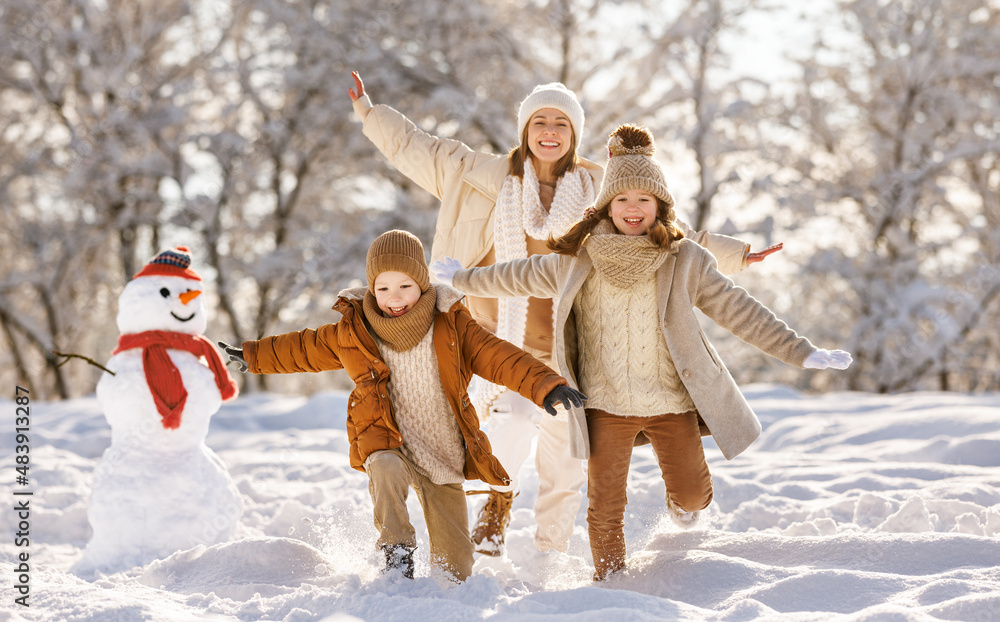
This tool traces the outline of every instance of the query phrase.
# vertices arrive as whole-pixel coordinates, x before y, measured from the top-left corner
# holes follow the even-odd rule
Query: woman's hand
[[[746,258],[746,262],[748,266],[754,263],[763,261],[767,256],[776,252],[783,248],[783,243],[779,243],[769,247],[761,251],[753,253],[749,253]]]
[[[365,95],[365,91],[363,83],[360,77],[359,72],[355,71],[351,73],[353,78],[354,78],[356,89],[349,89],[349,95],[352,101],[352,102]]]

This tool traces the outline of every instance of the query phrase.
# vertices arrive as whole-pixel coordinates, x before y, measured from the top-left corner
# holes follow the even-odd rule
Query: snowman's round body
[[[111,428],[112,440],[95,471],[87,517],[94,532],[76,571],[116,572],[140,565],[198,545],[209,545],[229,539],[242,514],[242,500],[223,463],[205,443],[211,416],[217,412],[223,400],[213,372],[197,355],[182,349],[165,349],[187,393],[177,427],[166,427],[165,419],[157,409],[144,366],[142,348],[132,348],[115,353],[105,366],[115,374],[104,373],[97,387],[97,396]],[[207,326],[204,299],[192,293],[201,289],[201,282],[176,276],[147,276],[130,281],[119,299],[118,328],[124,336],[155,330],[201,336]]]

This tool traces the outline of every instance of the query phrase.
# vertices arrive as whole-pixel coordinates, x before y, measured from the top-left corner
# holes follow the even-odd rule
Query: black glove
[[[588,398],[579,391],[567,385],[560,385],[551,391],[543,400],[543,406],[547,413],[552,416],[556,416],[555,403],[561,403],[568,410],[573,406],[582,408],[584,400]]]
[[[219,341],[218,344],[228,356],[230,361],[237,362],[239,365],[239,371],[244,373],[248,370],[248,366],[243,354],[242,348],[235,347],[224,342]]]

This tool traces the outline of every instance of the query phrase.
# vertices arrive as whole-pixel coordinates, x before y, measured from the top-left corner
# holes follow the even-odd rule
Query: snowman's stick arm
[[[60,367],[69,361],[70,358],[78,358],[82,359],[88,363],[99,368],[104,371],[112,375],[117,375],[112,371],[88,357],[82,355],[71,353],[63,353],[52,349],[52,353],[57,356],[67,357],[65,358],[67,359],[57,364],[56,367]]]

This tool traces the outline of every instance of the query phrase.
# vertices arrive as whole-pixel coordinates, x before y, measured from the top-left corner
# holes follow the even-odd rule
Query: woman
[[[442,201],[431,251],[432,260],[453,256],[465,267],[480,267],[549,252],[546,239],[564,235],[594,201],[603,173],[601,167],[576,155],[585,124],[585,114],[574,93],[558,82],[536,86],[520,105],[517,118],[519,142],[506,156],[477,152],[460,141],[428,135],[392,107],[372,104],[358,73],[354,71],[355,89],[348,89],[356,113],[363,123],[363,132],[400,172]],[[567,551],[586,478],[584,463],[570,456],[566,415],[547,417],[533,404],[514,393],[480,382],[473,393],[477,409],[487,421],[493,450],[512,478],[511,486],[492,486],[472,534],[478,552],[497,556],[501,551],[520,468],[530,452],[531,439],[537,434],[536,465],[540,482],[535,505],[536,530],[535,543],[537,549]],[[553,351],[553,301],[535,298],[494,299],[468,296],[467,305],[478,323],[556,369]],[[750,254],[748,244],[729,237],[692,231],[682,224],[687,236],[712,251],[724,273],[735,273],[781,247]]]

